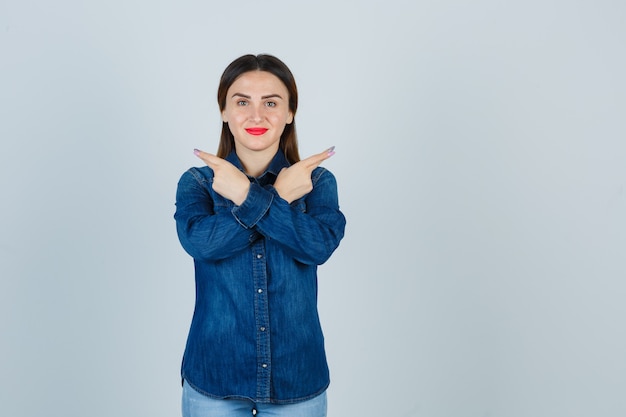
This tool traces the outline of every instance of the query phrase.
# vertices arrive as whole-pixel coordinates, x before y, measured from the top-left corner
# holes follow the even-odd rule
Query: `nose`
[[[261,106],[257,105],[253,105],[248,108],[250,108],[250,112],[249,116],[250,120],[254,121],[255,122],[260,122],[262,119],[262,110]]]

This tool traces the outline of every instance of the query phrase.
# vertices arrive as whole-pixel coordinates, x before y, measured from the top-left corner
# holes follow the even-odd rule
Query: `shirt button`
[[[262,367],[264,368],[267,368],[268,366],[268,365],[264,363],[263,365],[262,363]]]
[[[257,254],[257,259],[260,259],[264,256],[262,254]]]
[[[264,332],[266,329],[265,327],[260,327],[260,331]]]
[[[259,294],[263,292],[263,291],[264,290],[259,288],[257,291]]]

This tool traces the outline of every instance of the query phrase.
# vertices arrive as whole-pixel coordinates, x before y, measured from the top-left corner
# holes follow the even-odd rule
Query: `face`
[[[272,155],[278,150],[281,135],[286,125],[292,123],[293,115],[289,108],[289,97],[287,88],[275,75],[264,71],[251,71],[243,74],[236,79],[227,91],[226,104],[222,114],[223,121],[227,123],[235,141],[235,148],[238,154],[253,152],[266,152]]]

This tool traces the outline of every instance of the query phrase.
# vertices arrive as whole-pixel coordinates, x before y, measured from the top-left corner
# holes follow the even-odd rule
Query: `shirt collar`
[[[283,168],[289,167],[290,165],[285,156],[283,151],[280,148],[273,158],[268,167],[258,178],[262,177],[269,173],[274,174],[272,175],[277,176]],[[231,163],[244,173],[243,166],[239,158],[234,150],[224,159]]]

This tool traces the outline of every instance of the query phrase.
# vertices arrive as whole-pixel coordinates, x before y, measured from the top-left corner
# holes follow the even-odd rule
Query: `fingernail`
[[[334,152],[335,146],[331,146],[327,151],[328,154],[330,155],[334,154]]]
[[[336,153],[333,151],[329,151],[327,154],[329,157],[334,155]]]
[[[201,152],[197,149],[193,149],[195,150],[193,151],[196,156],[198,156],[200,153]]]

